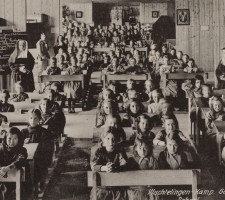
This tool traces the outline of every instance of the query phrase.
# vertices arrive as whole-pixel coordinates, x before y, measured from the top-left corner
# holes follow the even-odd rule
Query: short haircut
[[[35,114],[40,120],[42,118],[41,113],[39,109],[31,109],[30,111],[29,109],[29,114]]]
[[[4,90],[3,89],[2,94],[6,94],[6,97],[9,98],[10,98],[10,94],[8,90]]]
[[[16,135],[17,135],[18,139],[18,145],[19,147],[23,147],[24,141],[23,135],[20,130],[16,127],[11,127],[7,132],[4,137],[3,142],[4,145],[7,145],[7,137],[9,134]]]

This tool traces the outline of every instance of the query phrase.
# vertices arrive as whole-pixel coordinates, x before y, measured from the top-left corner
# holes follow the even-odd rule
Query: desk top
[[[24,144],[24,147],[27,149],[28,157],[27,159],[29,160],[33,160],[35,155],[35,153],[38,147],[38,143],[27,143],[29,144]]]
[[[190,73],[182,72],[177,72],[173,73],[170,73],[166,74],[166,78],[169,79],[175,79],[179,80],[184,79],[191,79],[195,78],[196,75],[199,75],[204,76],[205,72]]]
[[[147,80],[147,74],[106,74],[107,76],[107,80],[124,80],[124,81],[129,79],[140,80]]]
[[[93,50],[95,52],[107,52],[111,50],[115,50],[115,48],[109,47],[94,47]],[[149,49],[146,47],[134,47],[134,49],[136,49],[140,51],[146,51]],[[130,51],[128,50],[132,49],[132,47],[126,46],[125,49],[125,51]]]
[[[6,116],[9,122],[13,124],[14,123],[23,124],[27,124],[28,119],[28,115],[27,113],[25,114],[19,114],[15,112],[8,112],[4,113],[1,113]]]

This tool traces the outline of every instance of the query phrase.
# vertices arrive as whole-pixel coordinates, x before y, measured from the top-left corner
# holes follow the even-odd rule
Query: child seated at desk
[[[189,97],[189,98],[193,99],[191,98],[194,98],[202,97],[202,89],[201,85],[204,84],[204,81],[202,76],[200,75],[196,75],[194,81],[193,79],[194,84],[193,84],[194,86],[190,92]]]
[[[157,160],[153,157],[152,153],[153,149],[152,143],[149,141],[144,139],[138,138],[136,138],[133,147],[133,156],[135,163],[133,164],[137,165],[133,167],[137,170],[153,170],[158,169],[158,164]],[[133,168],[132,166],[131,168]]]
[[[103,91],[99,94],[98,101],[97,110],[101,110],[102,108],[103,102],[106,100],[110,100],[114,101],[115,105],[117,102],[114,97],[114,94],[112,90],[108,88],[105,89],[103,89]]]
[[[111,64],[109,65],[108,65],[107,69],[107,73],[110,74],[123,73],[124,69],[123,70],[123,66],[118,63],[118,59],[119,58],[115,57],[111,60]]]
[[[152,80],[149,79],[145,81],[145,86],[143,87],[145,87],[144,91],[142,95],[142,101],[144,102],[146,101],[151,102],[152,98],[152,91],[156,89],[155,82]]]
[[[154,63],[155,63],[157,58],[156,57],[156,50],[154,49],[150,51],[148,56],[146,60],[145,61],[145,66],[147,70],[151,73],[153,73],[155,65],[154,67]]]
[[[65,57],[63,55],[59,55],[58,59],[57,60],[57,66],[61,71],[65,71],[68,66],[67,65],[65,62]]]
[[[53,111],[51,105],[52,105],[50,100],[46,98],[45,98],[40,101],[40,105],[36,108],[39,109],[41,113],[41,117],[40,124],[47,125],[48,125],[48,130],[51,136],[51,138],[52,140],[57,139],[59,138],[60,134],[62,134],[64,130],[65,124],[66,123],[64,114],[59,110],[59,112],[51,112]]]
[[[36,160],[34,167],[34,180],[33,184],[36,186],[39,182],[40,184],[40,188],[41,192],[44,188],[45,183],[45,179],[47,175],[48,166],[52,163],[48,162],[53,158],[51,158],[53,149],[54,148],[53,144],[49,139],[49,134],[47,130],[40,125],[41,116],[41,112],[37,109],[34,109],[29,111],[28,123],[29,123],[28,127],[24,129],[21,130],[24,140],[24,144],[31,143],[39,143],[38,149],[37,150],[35,154],[35,162]]]
[[[104,100],[102,104],[102,106],[99,113],[97,113],[96,118],[96,127],[98,128],[104,125],[105,124],[107,115],[114,114],[116,113],[116,110],[115,105],[113,101],[108,99],[109,100]]]
[[[157,160],[153,157],[152,153],[153,149],[152,144],[148,141],[141,139],[137,138],[135,141],[133,148],[133,156],[130,160],[129,164],[130,164],[132,169],[137,170],[157,170],[158,168],[158,164]],[[149,190],[153,188],[150,186],[133,186],[135,187],[130,187],[127,191],[129,199],[136,200],[158,200],[157,196],[153,195],[154,194],[149,194]]]
[[[126,140],[126,135],[122,127],[122,124],[121,119],[119,115],[115,115],[111,114],[109,115],[107,115],[106,120],[106,126],[111,127],[116,130],[115,131],[116,135],[115,136],[117,141],[122,145]]]
[[[68,112],[71,113],[75,113],[75,100],[81,98],[82,94],[81,83],[79,82],[73,81],[69,81],[64,83],[64,91],[68,100]],[[66,71],[66,74],[71,75],[77,75],[82,74],[82,72],[81,67],[77,65],[77,60],[75,57],[71,57],[70,60],[70,64]]]
[[[61,71],[59,67],[57,67],[57,59],[55,57],[51,57],[50,62],[50,66],[48,67],[47,68],[45,73],[48,75],[60,75],[61,73]]]
[[[153,101],[153,103],[150,103],[148,106],[148,113],[158,113],[159,107],[158,109],[159,105],[159,103],[158,105],[160,99],[163,98],[163,94],[162,94],[161,90],[156,89],[152,91],[151,94],[151,98]]]
[[[151,120],[147,115],[143,114],[139,116],[138,121],[139,121],[137,126],[137,130],[134,132],[134,136],[133,134],[130,139],[133,144],[133,142],[135,139],[136,138],[147,140],[151,142],[152,142],[155,137],[155,134],[151,131],[153,127],[153,123],[152,125]]]
[[[63,106],[66,100],[66,99],[65,95],[59,93],[61,85],[59,85],[61,84],[57,82],[53,82],[50,87],[50,89],[55,91],[53,98],[54,101],[62,101],[62,106]]]
[[[173,72],[174,72],[174,70],[173,66],[169,64],[169,60],[168,56],[164,56],[164,65],[161,65],[160,68],[160,74],[161,78],[160,83],[160,87],[163,91],[164,96],[169,96],[174,98],[177,97],[178,93],[178,90],[177,81],[172,80],[168,80],[162,76],[164,75]]]
[[[113,32],[112,42],[116,44],[117,46],[120,42],[120,37],[118,36],[118,32],[116,31]]]
[[[9,91],[7,90],[3,90],[1,94],[0,95],[1,99],[0,104],[0,112],[14,112],[15,110],[14,106],[13,104],[9,104],[8,101],[10,97]]]
[[[132,58],[134,56],[130,53],[132,52],[126,52],[125,59],[125,63],[126,61],[125,66],[128,66],[130,58]]]
[[[64,61],[68,61],[68,56],[66,52],[68,47],[67,46],[66,50],[65,50],[61,48],[59,48],[58,52],[59,53],[55,56],[57,60],[59,60],[61,55],[62,56],[64,57]]]
[[[3,178],[4,177],[8,175],[6,174],[12,170],[15,170],[22,169],[22,167],[25,167],[25,183],[22,187],[22,195],[21,199],[27,199],[31,194],[32,190],[31,183],[30,174],[27,161],[26,161],[28,154],[27,155],[27,150],[23,147],[23,143],[24,143],[23,137],[19,129],[15,127],[11,127],[7,132],[3,140],[3,142],[0,146],[0,174]],[[13,183],[1,183],[1,199],[15,199],[14,194],[15,196],[14,188],[12,184]]]
[[[176,55],[177,59],[174,59],[174,63],[177,65],[180,65],[180,67],[183,63],[182,56],[183,58],[183,52],[181,51],[177,51]]]
[[[127,98],[124,98],[123,105],[123,110],[126,111],[128,106],[129,106],[130,102],[134,99],[136,99],[140,100],[139,95],[137,91],[133,89],[130,89],[129,91],[128,89],[127,96],[128,94]]]
[[[142,71],[147,72],[149,71],[144,68],[144,63],[140,54],[139,53],[133,56],[136,61],[136,65],[139,66]]]
[[[11,101],[16,102],[20,102],[24,101],[29,98],[28,94],[24,93],[24,90],[22,85],[20,81],[15,83],[15,88],[16,94],[12,94],[14,95],[10,98]]]
[[[195,73],[199,71],[199,70],[195,63],[194,59],[190,58],[188,61],[187,66],[184,68],[184,72],[191,73]]]
[[[103,57],[103,62],[100,66],[99,70],[102,70],[107,69],[108,65],[109,67],[110,62],[108,61],[110,61],[110,57],[107,55]]]
[[[128,107],[127,108],[127,112],[124,116],[122,122],[123,127],[130,127],[132,126],[133,128],[137,128],[138,122],[138,117],[144,112],[144,108],[143,104],[139,101],[135,99],[132,99],[130,102]]]
[[[109,81],[108,84],[108,89],[112,90],[114,94],[115,101],[119,102],[122,101],[122,96],[118,93],[119,87],[120,86],[118,82],[114,81]]]
[[[208,129],[207,131],[208,135],[213,135],[211,136],[215,135],[214,136],[216,135],[212,133],[213,123],[215,121],[225,121],[225,113],[223,103],[221,99],[217,97],[212,97],[210,106],[210,110],[206,115],[206,125]]]
[[[165,55],[164,57],[163,55],[163,60],[164,64],[160,66],[160,76],[162,76],[164,74],[171,73],[173,70],[172,65],[169,64],[169,59],[167,55]]]
[[[186,154],[182,151],[182,143],[178,135],[174,133],[171,133],[166,136],[164,147],[166,144],[166,149],[160,153],[158,160],[159,169],[188,169],[189,167],[189,166]]]
[[[154,137],[153,143],[154,145],[165,146],[166,146],[166,136],[168,136],[170,134],[174,134],[178,136],[182,141],[188,141],[188,140],[181,131],[177,129],[176,122],[173,116],[167,115],[168,116],[164,116],[164,127],[165,129],[156,134],[155,139]]]
[[[48,90],[46,93],[46,98],[50,100],[50,106],[49,104],[50,110],[52,113],[57,113],[62,112],[61,105],[59,105],[59,103],[54,101],[55,91],[53,90]]]
[[[183,70],[184,69],[188,66],[189,56],[186,54],[185,53],[182,57],[183,64],[182,62],[181,66]]]
[[[202,91],[202,97],[195,98],[196,104],[197,102],[197,106],[201,108],[207,108],[209,107],[209,103],[210,99],[211,98],[213,93],[211,85],[206,84],[202,84],[204,85],[201,85]]]
[[[141,74],[143,72],[140,66],[136,64],[136,59],[134,58],[130,58],[129,60],[129,64],[127,68],[125,69],[124,73],[133,74]]]
[[[118,48],[116,48],[115,53],[115,54],[118,59],[118,64],[124,66],[126,65],[126,62],[123,53],[122,55],[122,50]]]
[[[123,93],[123,102],[127,100],[128,96],[129,89],[130,90],[136,90],[136,81],[132,79],[128,79],[126,83],[126,91],[127,92]]]
[[[164,127],[164,117],[165,119],[168,115],[172,117],[175,121],[177,129],[179,129],[178,121],[174,113],[173,114],[174,108],[172,104],[169,100],[165,98],[161,98],[159,101],[158,106],[158,113],[156,113],[156,115],[152,117],[152,120],[155,125],[157,126],[161,125],[160,126]]]
[[[93,64],[91,59],[88,53],[83,53],[82,63],[83,65],[82,66],[82,70],[92,70],[92,68]]]
[[[176,49],[174,48],[173,47],[170,51],[169,56],[170,60],[174,60],[177,59]]]
[[[101,147],[96,151],[93,159],[91,162],[91,168],[93,171],[100,172],[105,172],[109,173],[114,172],[118,172],[123,171],[127,169],[127,156],[124,150],[123,149],[118,147],[117,145],[118,141],[117,142],[115,135],[117,134],[112,130],[110,131],[104,132],[101,136],[103,143],[102,147]],[[108,199],[112,200],[119,199],[123,200],[127,199],[126,189],[116,188],[114,187],[113,189],[109,188],[98,187],[96,193],[97,191],[97,199]],[[93,199],[93,192],[96,192],[92,190],[91,193],[91,199]]]

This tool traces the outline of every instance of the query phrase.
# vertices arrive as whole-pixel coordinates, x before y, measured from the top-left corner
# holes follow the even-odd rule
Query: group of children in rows
[[[117,93],[117,87],[115,83],[111,82],[108,87],[99,95],[99,101],[97,109],[96,122],[96,127],[103,129],[101,140],[93,149],[91,157],[91,166],[94,171],[114,172],[130,170],[145,170],[168,169],[187,169],[193,166],[188,160],[184,150],[188,149],[190,145],[188,137],[183,134],[179,129],[178,122],[176,117],[173,112],[173,105],[169,98],[164,98],[161,90],[156,88],[154,82],[148,79],[145,83],[145,91],[141,94],[137,92],[135,81],[131,79],[127,81],[127,89],[125,93],[121,95]],[[109,197],[115,200],[118,196],[122,199],[158,199],[154,196],[149,196],[143,188],[132,188],[127,191],[119,191],[107,189],[107,193],[103,188],[97,189],[97,195],[99,199]],[[121,119],[118,108],[118,99],[123,99],[123,111],[126,112]],[[131,145],[133,145],[133,151],[129,159],[124,149]],[[132,135],[127,137],[122,127],[132,127]],[[162,147],[162,152],[155,156],[154,146]],[[163,127],[158,133],[154,133],[154,127]],[[149,105],[145,107],[142,103],[142,101],[148,101]],[[145,113],[149,110],[149,114]]]
[[[79,24],[68,17],[63,18],[63,34],[58,37],[57,42],[54,48],[55,52],[55,57],[52,57],[50,65],[44,73],[51,75],[66,74],[73,75],[86,74],[90,77],[91,73],[96,70],[104,70],[106,74],[142,74],[146,73],[150,75],[156,87],[162,89],[163,95],[181,99],[184,95],[180,87],[180,83],[172,80],[168,81],[162,78],[163,74],[171,73],[178,69],[188,73],[194,73],[199,71],[198,67],[196,66],[195,61],[186,54],[181,51],[176,52],[174,48],[169,51],[166,45],[160,47],[155,44],[148,43],[149,36],[144,30],[138,22],[136,26],[125,27],[127,26],[115,26],[115,24],[108,26],[99,25],[94,28],[84,23]],[[74,109],[76,99],[81,97],[81,83],[73,81],[71,82],[61,83],[62,92],[64,91],[69,102],[69,113],[74,113],[76,109]],[[93,56],[94,52],[92,52],[95,46],[102,47],[107,47],[103,43],[109,44],[112,48],[107,52]],[[143,46],[139,43],[144,43],[150,50],[148,55],[144,55],[136,48]],[[126,46],[130,47],[130,51],[125,51]]]
[[[101,47],[107,47],[124,46],[129,46],[134,47],[132,46],[142,47],[147,45],[151,40],[151,36],[150,32],[144,29],[140,23],[138,23],[134,26],[118,25],[112,24],[108,26],[102,26],[100,23],[98,26],[92,27],[89,25],[84,23],[78,24],[77,22],[70,20],[67,15],[63,21],[63,35],[65,38],[65,43],[69,45],[77,44],[79,42],[83,44],[87,43],[93,48],[94,46]]]
[[[46,91],[46,98],[43,98],[38,105],[28,112],[27,117],[28,127],[20,130],[16,127],[12,127],[6,130],[3,126],[8,120],[4,113],[9,112],[15,112],[14,102],[24,102],[29,98],[28,94],[24,93],[21,82],[16,82],[15,87],[16,93],[11,95],[7,90],[3,90],[0,94],[1,98],[0,105],[0,116],[1,134],[5,135],[0,147],[0,175],[5,177],[10,170],[17,169],[21,169],[25,166],[25,184],[22,184],[22,199],[28,199],[32,194],[32,184],[37,189],[43,191],[45,184],[45,180],[47,176],[48,168],[51,165],[55,148],[58,149],[59,139],[63,133],[66,121],[60,105],[54,101],[61,100],[65,100],[57,90],[57,84],[52,84],[51,89],[52,90]],[[36,161],[34,167],[33,183],[31,180],[29,165],[27,160],[27,150],[22,146],[28,143],[39,143],[35,156]],[[14,199],[13,195],[15,195],[12,185],[8,184],[2,184],[1,191],[2,196],[1,199]],[[41,126],[43,125],[47,125],[47,129]]]
[[[99,102],[97,107],[96,124],[96,128],[104,128],[101,138],[101,142],[94,147],[91,158],[91,164],[92,170],[97,171],[114,172],[119,171],[139,169],[187,169],[194,163],[189,163],[185,152],[189,150],[191,144],[189,136],[184,134],[180,131],[177,119],[173,112],[174,110],[174,102],[172,103],[171,99],[163,95],[162,91],[158,88],[153,80],[147,80],[145,83],[145,88],[143,92],[139,92],[134,80],[130,79],[126,83],[127,89],[124,94],[118,93],[118,85],[114,82],[110,82],[107,88],[103,89],[102,93],[99,94]],[[211,146],[216,143],[215,134],[213,131],[213,121],[225,121],[224,98],[213,96],[212,86],[204,83],[202,75],[196,75],[195,79],[186,81],[182,84],[182,88],[185,92],[187,97],[191,99],[191,109],[193,110],[196,104],[200,107],[204,108],[206,107],[210,108],[206,115],[205,123],[206,131],[204,132],[207,152],[211,152],[211,156],[215,157],[217,150]],[[132,191],[128,190],[126,194],[122,192],[123,195],[127,195],[131,199],[136,199],[141,197],[137,195],[146,195],[145,190]],[[123,148],[133,144],[133,154],[132,158],[128,158]],[[154,153],[154,146],[160,146],[167,147],[156,157]],[[101,187],[98,191],[99,198],[102,195],[118,195],[118,191],[113,194],[113,191],[103,192]],[[132,127],[133,132],[132,136],[127,137],[122,127]],[[163,126],[162,130],[154,134],[154,127]],[[142,199],[153,199],[157,197],[145,197]],[[121,110],[126,113],[122,115],[118,113]],[[123,101],[121,109],[119,101]],[[200,129],[205,130],[202,126]]]

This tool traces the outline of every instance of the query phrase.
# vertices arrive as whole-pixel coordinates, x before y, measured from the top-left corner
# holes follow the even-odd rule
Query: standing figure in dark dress
[[[28,45],[27,41],[23,40],[18,40],[14,51],[11,55],[8,61],[11,69],[11,92],[12,92],[16,91],[14,89],[15,82],[20,81],[24,89],[24,92],[33,92],[35,88],[34,87],[34,82],[33,75],[32,71],[34,66],[34,59],[30,52],[28,50]]]
[[[215,72],[218,82],[218,84],[217,88],[220,89],[224,89],[225,87],[225,46],[222,50],[222,59],[221,59]]]

